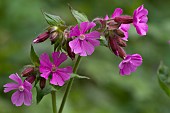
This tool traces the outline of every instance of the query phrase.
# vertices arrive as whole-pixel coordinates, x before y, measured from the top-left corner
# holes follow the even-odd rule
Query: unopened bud
[[[48,40],[49,34],[49,32],[45,32],[41,34],[37,37],[37,38],[33,40],[33,43],[37,43],[44,42],[47,38]]]
[[[27,67],[22,71],[21,75],[24,77],[27,77],[28,76],[34,72],[34,67]]]
[[[48,33],[52,33],[57,31],[58,29],[58,27],[56,26],[51,26],[53,27],[49,27],[48,31],[50,32]]]
[[[122,47],[126,47],[127,45],[125,41],[124,41],[119,37],[117,37],[117,41],[118,45]]]
[[[119,28],[121,24],[118,23],[113,20],[111,20],[107,22],[107,29],[110,30],[115,30]]]
[[[67,52],[69,57],[73,60],[75,59],[75,53],[71,51],[71,49],[69,45],[69,43],[67,43],[66,47],[67,45]]]
[[[59,33],[58,32],[54,32],[50,34],[51,45],[52,44],[54,44],[55,43],[57,38],[58,38]]]
[[[117,50],[118,50],[119,47],[115,38],[109,37],[109,44],[111,49],[113,53],[117,56],[119,55]]]
[[[65,29],[63,34],[65,38],[65,39],[70,38],[69,35],[70,37],[70,33],[68,29]],[[71,29],[71,28],[70,27],[70,29]]]
[[[115,33],[121,37],[125,37],[124,33],[119,29],[118,29],[114,31],[116,32]]]
[[[45,86],[46,84],[46,79],[42,77],[40,79],[39,85],[42,90]]]
[[[129,24],[133,22],[133,17],[126,15],[122,15],[124,16],[119,16],[114,18],[115,22],[121,23],[124,24]]]
[[[92,21],[96,23],[96,24],[99,23],[100,25],[100,27],[96,30],[100,31],[104,30],[106,27],[106,19],[100,18],[96,18]]]
[[[126,53],[123,48],[119,47],[118,50],[119,55],[123,60],[126,56]]]
[[[35,80],[37,78],[33,75],[29,76],[25,79],[25,80],[32,84]]]

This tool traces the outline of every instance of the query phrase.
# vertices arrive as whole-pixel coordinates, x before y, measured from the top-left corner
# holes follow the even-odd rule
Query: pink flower
[[[82,22],[81,24],[80,22],[80,27],[77,25],[71,29],[70,33],[70,37],[76,36],[74,37],[77,37],[73,40],[69,42],[69,45],[71,49],[71,51],[75,53],[75,54],[79,54],[81,56],[85,56],[90,55],[94,52],[94,48],[95,46],[99,46],[100,44],[99,40],[96,40],[100,38],[100,33],[96,31],[93,31],[89,33],[85,33],[97,25],[93,22]]]
[[[140,66],[142,63],[142,57],[138,54],[134,54],[132,55],[127,55],[123,61],[119,64],[120,74],[123,75],[129,75],[132,73],[130,72],[135,72],[138,66]]]
[[[14,92],[11,98],[12,103],[16,105],[17,106],[21,106],[24,102],[24,105],[28,106],[31,105],[32,97],[32,91],[31,93],[32,86],[29,82],[25,80],[23,83],[22,80],[18,75],[17,73],[15,74],[11,74],[9,77],[10,79],[16,82],[17,83],[8,83],[4,85],[5,89],[4,90],[5,93],[10,91],[12,90],[16,90],[15,94]]]
[[[130,24],[120,24],[122,25],[118,28],[124,33],[125,37],[121,38],[122,40],[127,41],[128,41],[128,31],[130,28]]]
[[[136,28],[137,33],[142,36],[142,35],[146,35],[146,34],[148,31],[148,27],[147,23],[148,19],[147,14],[148,16],[148,10],[144,8],[144,5],[141,5],[141,6],[137,8],[134,12],[133,17],[133,24]]]
[[[53,63],[51,62],[49,57],[47,53],[42,54],[40,57],[40,65],[39,69],[41,73],[41,75],[40,76],[46,79],[48,79],[49,76],[52,75],[52,77],[50,81],[51,84],[56,85],[63,86],[65,81],[70,79],[70,75],[72,72],[72,67],[69,66],[65,68],[58,68],[59,65],[67,59],[67,57],[65,53],[55,52],[53,54],[52,52]]]
[[[130,24],[120,24],[122,25],[118,28],[124,33],[125,37],[122,38],[123,40],[128,41],[128,31],[130,28]],[[123,12],[124,11],[120,8],[116,8],[111,17],[112,19],[116,19],[114,18],[121,16]],[[108,15],[106,15],[104,19],[107,20],[109,19]]]

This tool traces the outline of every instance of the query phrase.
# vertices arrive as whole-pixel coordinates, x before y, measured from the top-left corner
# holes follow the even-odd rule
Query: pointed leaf
[[[100,44],[101,46],[105,46],[108,47],[108,42],[104,36],[100,36],[100,40],[99,38]]]
[[[49,25],[56,26],[63,25],[65,22],[58,16],[46,13],[47,12],[43,12],[44,15],[46,20]]]
[[[52,89],[53,90],[52,86],[49,85],[47,86],[42,90],[41,89],[39,86],[36,86],[37,96],[36,95],[37,104],[41,101],[44,96],[50,93],[51,93]]]
[[[82,76],[74,73],[72,75],[71,73],[71,78],[75,78],[84,79],[90,79],[90,78],[86,76]]]
[[[32,45],[31,46],[30,57],[32,62],[35,66],[39,66],[40,64],[39,58],[34,49]]]
[[[69,9],[70,9],[72,14],[80,25],[81,22],[88,22],[89,21],[86,15],[77,11],[78,10],[74,10],[69,4]]]
[[[157,74],[158,72],[158,81],[160,86],[169,97],[170,97],[170,71],[168,67],[166,66],[161,62],[158,69]]]

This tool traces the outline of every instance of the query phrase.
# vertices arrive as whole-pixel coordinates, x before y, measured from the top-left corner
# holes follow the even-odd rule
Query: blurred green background
[[[20,107],[16,107],[12,104],[10,98],[12,93],[3,94],[3,85],[9,81],[8,76],[12,73],[19,73],[23,66],[31,63],[29,56],[30,47],[32,40],[48,26],[41,12],[41,10],[45,11],[49,13],[61,16],[68,24],[76,24],[75,20],[72,16],[66,4],[70,3],[72,7],[86,14],[89,18],[91,20],[96,17],[103,17],[107,14],[111,15],[115,8],[119,7],[123,8],[125,14],[132,15],[134,10],[143,3],[149,11],[149,31],[146,37],[139,37],[133,27],[131,27],[128,44],[126,50],[128,54],[138,53],[143,56],[143,64],[139,67],[137,71],[129,76],[120,76],[119,74],[118,65],[121,60],[104,47],[97,47],[93,55],[83,58],[78,73],[89,76],[92,80],[80,80],[76,79],[63,113],[170,113],[170,100],[160,87],[157,80],[156,71],[160,61],[164,61],[166,65],[170,66],[170,51],[169,53],[170,46],[167,41],[170,40],[169,36],[170,26],[169,0],[114,0],[0,0],[0,81],[0,113],[52,113],[50,94],[46,96],[39,105],[36,104],[35,97],[35,88],[33,91],[34,96],[32,105],[28,107],[24,106]],[[51,52],[50,42],[46,41],[45,43],[34,45],[36,51],[40,54],[46,51]],[[57,93],[57,103],[60,104],[64,89],[64,88]]]

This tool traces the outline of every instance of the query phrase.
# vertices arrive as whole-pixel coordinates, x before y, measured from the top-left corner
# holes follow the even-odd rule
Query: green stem
[[[52,103],[53,113],[57,113],[56,100],[56,91],[51,91]]]
[[[66,86],[66,90],[63,97],[60,108],[59,107],[59,112],[57,113],[62,113],[65,103],[67,99],[69,93],[71,89],[74,79],[75,78],[71,78],[69,82],[68,83],[67,88]],[[73,73],[76,73],[81,59],[81,55],[80,57],[79,55],[76,61],[73,69]]]

